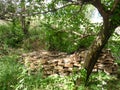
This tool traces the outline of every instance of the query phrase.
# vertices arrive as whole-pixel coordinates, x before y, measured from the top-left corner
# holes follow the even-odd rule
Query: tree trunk
[[[93,43],[88,50],[87,53],[85,60],[84,66],[87,71],[87,75],[86,80],[88,81],[89,76],[91,73],[94,67],[95,63],[96,63],[98,58],[99,58],[99,53],[100,55],[101,51],[105,45],[112,34],[114,32],[104,33],[108,31],[108,29],[111,29],[109,28],[106,29],[102,29],[98,35]]]
[[[96,38],[92,44],[89,48],[86,55],[84,66],[87,71],[86,83],[87,83],[90,75],[94,67],[94,66],[96,63],[98,59],[101,52],[101,51],[109,39],[110,37],[113,33],[116,27],[116,25],[113,26],[112,20],[111,17],[115,14],[111,14],[105,11],[102,4],[101,4],[100,0],[94,0],[96,1],[91,3],[96,7],[103,18],[103,27],[100,31]]]
[[[26,17],[21,15],[21,21],[22,29],[24,34],[27,35],[29,34],[28,30],[30,23],[31,22],[26,22],[25,18]]]
[[[23,1],[22,3],[21,1],[21,9],[22,9],[21,13],[21,17],[19,18],[21,18],[21,22],[23,33],[26,35],[28,35],[29,31],[28,33],[28,28],[30,23],[26,23],[26,16],[24,15],[26,11],[25,2],[24,0]]]

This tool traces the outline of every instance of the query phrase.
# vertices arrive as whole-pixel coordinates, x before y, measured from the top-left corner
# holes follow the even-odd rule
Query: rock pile
[[[84,61],[85,55],[87,50],[80,50],[80,52],[76,52],[72,54],[68,55],[67,53],[59,52],[53,52],[42,50],[38,51],[35,51],[30,53],[24,54],[21,56],[24,64],[27,68],[29,73],[35,72],[34,73],[38,71],[39,68],[42,68],[44,75],[50,75],[55,74],[64,75],[68,75],[75,71],[75,72],[80,70],[82,68]],[[114,61],[114,57],[111,54],[110,50],[103,50],[102,53],[101,53],[97,63],[96,64],[93,70],[93,72],[97,72],[97,71],[101,70],[109,74],[115,74],[117,71],[117,65]]]

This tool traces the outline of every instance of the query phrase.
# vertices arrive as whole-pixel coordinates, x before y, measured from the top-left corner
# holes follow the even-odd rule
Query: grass
[[[17,58],[17,56],[13,55],[11,56],[4,56],[1,58],[0,59],[0,89],[3,90],[12,90],[12,87],[10,86],[14,86],[17,82],[18,81],[17,78],[19,76],[18,72],[19,74],[21,70],[20,69],[20,65],[15,61]]]
[[[72,75],[68,76],[61,76],[57,75],[45,77],[44,78],[42,72],[41,68],[40,71],[35,75],[28,75],[27,71],[25,67],[19,63],[18,64],[19,56],[20,55],[16,55],[14,52],[14,54],[6,55],[0,58],[0,90],[111,90],[112,87],[112,90],[120,90],[120,81],[116,78],[112,76],[110,76],[102,72],[97,73],[93,73],[90,78],[90,80],[88,84],[88,86],[84,86],[85,76],[86,73],[85,70],[81,70],[79,73],[75,74],[73,73]],[[75,89],[76,85],[76,81],[81,83],[77,87],[77,89]],[[76,79],[80,78],[79,79],[79,80]]]
[[[93,73],[90,78],[88,85],[89,86],[84,86],[86,73],[84,69],[82,69],[79,73],[73,74],[69,76],[61,76],[57,75],[53,76],[49,76],[45,78],[42,73],[42,72],[41,68],[38,73],[35,75],[28,75],[27,71],[24,65],[20,63],[19,62],[19,57],[21,54],[22,53],[27,51],[28,53],[30,50],[34,50],[39,48],[42,44],[41,42],[44,41],[45,42],[43,36],[41,38],[37,33],[37,31],[33,34],[32,35],[33,31],[31,33],[31,37],[25,39],[24,40],[23,35],[21,32],[18,36],[17,31],[21,30],[20,29],[19,27],[15,28],[17,29],[15,33],[14,30],[11,34],[10,32],[11,30],[5,26],[2,26],[2,29],[7,30],[5,31],[1,30],[0,33],[0,40],[4,40],[0,42],[1,47],[0,48],[0,90],[120,90],[120,77],[118,78],[108,75],[103,72]],[[120,65],[119,58],[119,54],[118,56],[119,50],[119,41],[115,42],[114,42],[111,40],[108,45],[109,49],[110,47],[112,51],[117,60],[116,62]],[[19,42],[19,39],[21,43],[17,44],[15,43],[18,42]],[[9,35],[13,37],[9,39]],[[42,48],[45,48],[43,45]],[[12,48],[9,46],[13,46]],[[18,48],[15,47],[18,46]],[[9,30],[9,34],[8,32]],[[38,32],[40,32],[39,30]],[[13,34],[14,32],[14,36]],[[42,41],[40,41],[41,39]],[[45,44],[47,43],[43,43]]]

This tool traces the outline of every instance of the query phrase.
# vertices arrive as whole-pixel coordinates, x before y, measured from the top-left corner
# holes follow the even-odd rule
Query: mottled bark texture
[[[115,29],[118,25],[118,24],[119,23],[115,24],[112,22],[116,22],[111,18],[114,17],[116,13],[113,12],[117,9],[120,10],[120,8],[117,6],[120,6],[120,0],[115,0],[115,4],[113,5],[113,9],[108,11],[109,10],[105,10],[105,6],[101,3],[101,0],[88,0],[88,3],[90,3],[97,8],[99,12],[103,18],[103,29],[102,27],[96,38],[92,44],[89,48],[86,54],[86,56],[84,66],[87,71],[87,74],[86,81],[88,81],[90,75],[94,67],[95,63],[96,63],[98,58],[99,58],[99,55],[101,51],[109,39],[110,37],[113,33]]]

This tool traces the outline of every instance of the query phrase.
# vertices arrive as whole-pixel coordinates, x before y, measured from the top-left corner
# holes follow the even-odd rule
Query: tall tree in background
[[[22,30],[25,35],[29,33],[28,30],[28,29],[30,22],[28,19],[32,17],[31,16],[35,17],[33,16],[37,13],[38,9],[39,8],[40,8],[39,2],[35,2],[35,0],[28,0],[30,1],[26,0],[1,0],[0,3],[0,19],[8,21],[10,21],[14,24],[17,22],[15,21],[19,21],[21,25]]]

